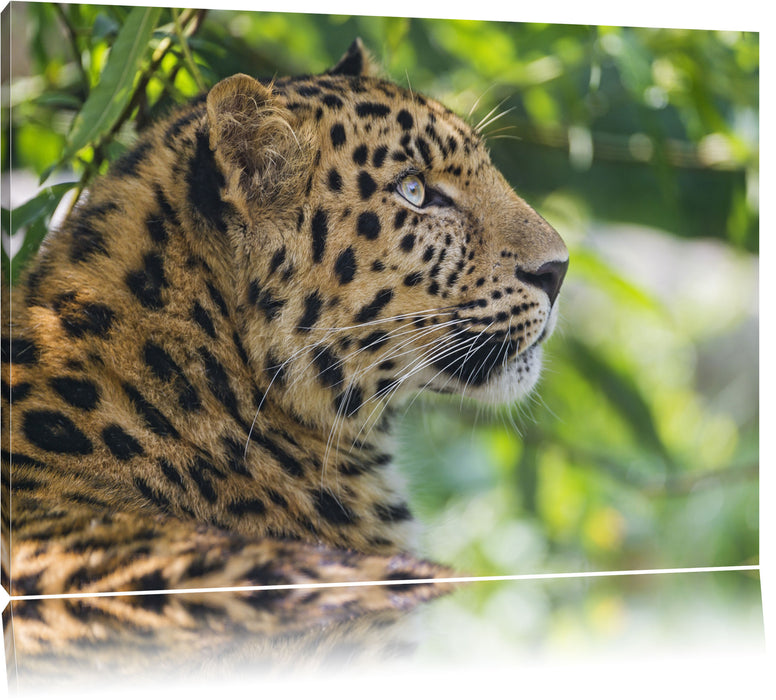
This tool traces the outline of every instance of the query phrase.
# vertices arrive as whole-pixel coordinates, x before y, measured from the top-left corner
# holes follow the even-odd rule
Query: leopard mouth
[[[479,331],[468,329],[451,333],[432,364],[440,377],[444,375],[446,380],[428,385],[434,390],[450,393],[452,384],[460,392],[489,403],[499,404],[512,402],[528,394],[538,381],[542,363],[542,345],[551,335],[555,326],[557,313],[555,304],[544,326],[539,334],[527,340],[522,327]]]
[[[463,386],[478,387],[484,385],[498,368],[503,368],[517,355],[519,347],[519,339],[514,338],[503,332],[497,332],[486,334],[473,331],[466,331],[457,335],[453,344],[434,361],[434,367],[458,380]]]

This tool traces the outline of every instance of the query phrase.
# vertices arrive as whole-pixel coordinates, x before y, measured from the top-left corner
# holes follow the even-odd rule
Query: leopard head
[[[241,74],[218,83],[207,96],[208,141],[225,179],[222,197],[233,209],[229,232],[248,353],[265,380],[266,397],[319,423],[375,420],[389,400],[422,390],[462,393],[490,403],[511,402],[532,390],[540,374],[543,341],[554,331],[558,312],[558,295],[568,264],[568,252],[557,232],[516,193],[492,163],[481,135],[440,103],[372,75],[374,69],[358,40],[336,67],[323,75],[263,83]]]

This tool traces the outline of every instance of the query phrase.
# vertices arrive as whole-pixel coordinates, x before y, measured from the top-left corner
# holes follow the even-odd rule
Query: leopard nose
[[[552,261],[544,263],[535,272],[527,272],[517,265],[515,269],[515,274],[516,278],[526,283],[540,288],[547,294],[551,307],[557,297],[568,268],[569,261],[567,259],[563,261]]]

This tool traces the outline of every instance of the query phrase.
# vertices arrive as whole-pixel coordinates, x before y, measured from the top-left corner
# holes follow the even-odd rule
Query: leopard
[[[4,310],[2,346],[2,581],[14,597],[273,586],[304,609],[296,585],[372,581],[387,585],[351,589],[352,596],[323,607],[329,616],[410,606],[439,594],[453,569],[413,555],[417,532],[403,481],[394,463],[396,409],[419,392],[462,395],[490,404],[511,403],[531,393],[540,377],[544,342],[554,332],[569,253],[558,232],[517,194],[492,162],[483,134],[440,103],[384,78],[361,41],[356,39],[338,63],[322,74],[264,79],[234,74],[152,126],[87,189],[64,222],[50,232]],[[118,602],[86,598],[77,603],[115,610]]]

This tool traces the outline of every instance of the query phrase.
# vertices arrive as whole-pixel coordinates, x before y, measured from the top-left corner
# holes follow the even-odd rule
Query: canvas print
[[[630,637],[635,611],[659,600],[716,600],[719,627],[760,630],[758,472],[759,36],[748,32],[13,2],[4,12],[3,100],[2,499],[3,587],[14,597],[3,618],[15,678],[68,678],[63,669],[111,668],[117,676],[145,666],[150,652],[164,665],[257,659],[270,666],[351,655],[355,638],[368,657],[417,646],[406,620],[416,615],[459,639],[493,634],[518,647],[539,634],[551,646],[568,628],[612,641]],[[729,571],[643,583],[518,585],[485,577],[704,568]]]

